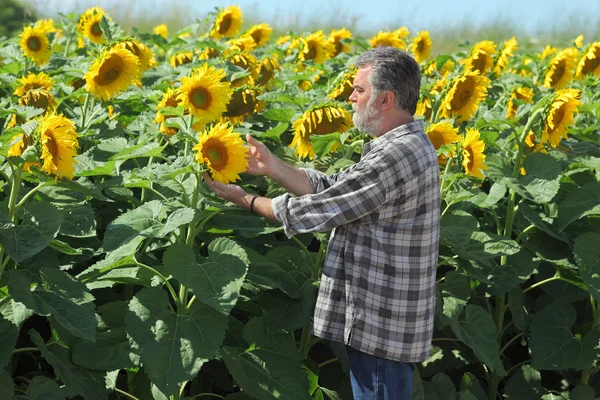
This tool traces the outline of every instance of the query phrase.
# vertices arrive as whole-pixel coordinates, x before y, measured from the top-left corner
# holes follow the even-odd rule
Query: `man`
[[[357,59],[358,70],[350,97],[354,111],[353,120],[356,127],[374,136],[374,140],[365,144],[363,155],[358,163],[332,176],[311,169],[296,169],[273,156],[265,145],[248,136],[250,158],[247,173],[269,176],[297,197],[286,194],[273,199],[249,195],[237,186],[219,184],[206,176],[207,182],[217,195],[271,219],[281,222],[288,238],[297,233],[332,230],[314,314],[313,334],[322,338],[343,342],[347,345],[350,364],[352,390],[356,400],[398,400],[411,398],[414,363],[427,359],[432,338],[435,301],[435,276],[438,252],[439,230],[439,170],[435,150],[424,131],[423,122],[412,119],[419,99],[420,75],[418,64],[403,51],[388,47],[377,47],[366,52]]]

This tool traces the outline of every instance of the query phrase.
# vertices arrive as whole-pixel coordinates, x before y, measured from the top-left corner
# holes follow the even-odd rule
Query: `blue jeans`
[[[350,366],[350,376],[354,400],[408,400],[412,399],[412,387],[413,371],[416,366],[412,363],[406,363],[382,358],[367,354],[350,347],[346,345]]]

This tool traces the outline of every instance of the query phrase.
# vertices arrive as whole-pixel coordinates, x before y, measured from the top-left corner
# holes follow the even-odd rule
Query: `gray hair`
[[[419,66],[415,60],[405,52],[396,48],[384,46],[382,47],[376,47],[367,51],[359,56],[356,62],[356,66],[360,68],[372,67],[372,71],[369,80],[376,94],[385,91],[390,90],[395,94],[396,108],[407,111],[413,116],[420,96],[420,70]]]

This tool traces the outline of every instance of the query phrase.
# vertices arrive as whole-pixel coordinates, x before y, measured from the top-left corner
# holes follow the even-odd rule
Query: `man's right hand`
[[[255,175],[262,175],[270,177],[274,168],[275,158],[265,144],[258,141],[247,132],[246,139],[250,146],[248,150],[249,158],[246,172]]]

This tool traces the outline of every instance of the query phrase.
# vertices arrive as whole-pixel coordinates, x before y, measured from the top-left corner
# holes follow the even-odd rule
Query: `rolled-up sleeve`
[[[306,173],[314,189],[324,189],[315,191],[315,193],[296,197],[286,194],[277,197],[272,200],[272,209],[275,216],[282,224],[288,238],[298,233],[327,231],[339,226],[355,221],[375,211],[386,202],[386,194],[390,187],[389,182],[382,182],[383,173],[376,168],[377,162],[372,162],[357,163],[344,172],[342,179],[326,179],[327,175],[314,171]]]
[[[313,193],[318,193],[330,187],[334,182],[332,178],[323,172],[312,169],[304,168],[300,168],[306,175],[313,189]]]

